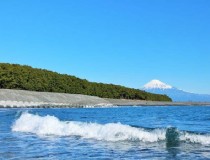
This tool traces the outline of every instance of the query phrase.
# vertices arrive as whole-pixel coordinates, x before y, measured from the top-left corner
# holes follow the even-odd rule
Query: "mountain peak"
[[[155,79],[153,80],[152,80],[146,84],[144,85],[144,89],[169,89],[173,88],[173,87],[160,81],[160,80]]]

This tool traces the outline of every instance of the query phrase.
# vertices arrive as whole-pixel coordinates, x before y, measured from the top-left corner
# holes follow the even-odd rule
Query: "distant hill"
[[[144,86],[142,89],[148,92],[153,93],[159,94],[163,94],[167,95],[172,98],[173,101],[182,102],[210,102],[210,95],[204,94],[199,94],[187,92],[176,88],[162,82],[158,80],[153,80],[151,81],[145,85]]]
[[[29,66],[24,66],[16,64],[0,63],[0,88],[7,89],[17,89],[34,91],[49,92],[69,93],[72,94],[81,94],[101,97],[104,98],[127,99],[149,100],[156,101],[172,101],[169,97],[165,95],[154,94],[150,93],[137,89],[128,88],[123,86],[111,84],[106,84],[100,83],[90,82],[84,79],[80,79],[76,77],[65,74],[61,74],[43,69],[39,69],[33,68]]]

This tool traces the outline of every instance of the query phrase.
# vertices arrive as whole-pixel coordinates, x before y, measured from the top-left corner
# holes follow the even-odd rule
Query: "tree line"
[[[172,101],[169,97],[165,95],[154,94],[143,91],[138,89],[128,88],[123,86],[111,84],[98,83],[94,82],[89,82],[89,81],[65,74],[61,74],[43,69],[33,68],[29,66],[16,64],[0,63],[0,88],[5,89],[17,89],[34,91],[49,92],[69,93],[72,94],[81,94],[101,97],[104,98],[127,99],[145,100],[160,101]]]

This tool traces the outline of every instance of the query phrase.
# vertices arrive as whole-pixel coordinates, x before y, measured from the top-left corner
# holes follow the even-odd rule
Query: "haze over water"
[[[0,109],[0,159],[122,159],[210,159],[210,106],[203,107],[199,106],[187,107],[180,106],[176,107],[129,107],[109,108],[94,108],[50,109]]]

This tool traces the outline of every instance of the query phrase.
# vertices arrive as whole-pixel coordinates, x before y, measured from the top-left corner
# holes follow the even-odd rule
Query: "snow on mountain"
[[[148,89],[170,89],[173,87],[169,85],[162,82],[158,80],[153,80],[151,81],[143,86],[145,87],[143,88]]]
[[[158,80],[153,80],[148,83],[144,85],[142,89],[148,92],[153,93],[160,94],[164,94],[170,97],[173,101],[188,102],[210,102],[210,95],[204,94],[199,94],[187,92],[176,88],[170,85],[164,83]]]

